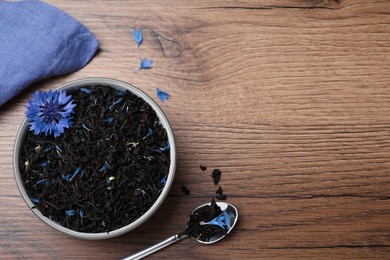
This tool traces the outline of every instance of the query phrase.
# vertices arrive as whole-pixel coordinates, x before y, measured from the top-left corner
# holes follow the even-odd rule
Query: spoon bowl
[[[214,236],[208,239],[207,241],[199,239],[192,237],[191,238],[200,243],[205,244],[211,244],[219,241],[224,238],[228,234],[231,232],[237,222],[238,218],[238,210],[231,204],[224,202],[216,202],[216,203],[221,209],[221,211],[226,211],[230,219],[231,224],[228,230],[227,229],[225,233],[219,233],[218,236]],[[206,203],[196,208],[192,213],[193,214],[208,206],[212,203]],[[199,223],[202,225],[208,225],[205,223]]]
[[[231,204],[224,202],[215,202],[219,207],[226,217],[225,221],[229,223],[226,228],[224,232],[217,232],[211,237],[207,239],[203,239],[192,237],[191,238],[200,243],[205,244],[212,244],[219,241],[232,231],[238,220],[238,210]],[[140,259],[153,253],[184,238],[188,237],[186,231],[184,231],[163,241],[142,251],[130,256],[122,259],[125,260],[133,260]],[[211,202],[200,206],[193,210],[192,215],[200,212],[211,206]],[[212,224],[204,223],[199,222],[199,225],[214,225]],[[189,224],[191,218],[188,221]]]

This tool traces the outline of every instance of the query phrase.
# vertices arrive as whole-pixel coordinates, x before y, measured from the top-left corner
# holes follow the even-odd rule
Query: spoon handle
[[[132,255],[122,259],[123,260],[137,260],[147,256],[167,246],[184,238],[189,237],[181,232],[180,234],[170,237],[167,239],[144,250]]]

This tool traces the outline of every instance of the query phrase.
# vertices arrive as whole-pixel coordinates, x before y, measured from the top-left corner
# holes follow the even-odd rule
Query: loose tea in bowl
[[[101,78],[92,78],[69,83],[55,91],[37,92],[29,103],[26,120],[22,123],[15,145],[14,160],[15,177],[21,194],[36,215],[49,225],[65,233],[79,238],[92,239],[108,238],[122,234],[138,226],[154,213],[166,197],[174,177],[176,161],[174,140],[171,128],[164,114],[151,98],[136,88],[123,82]]]

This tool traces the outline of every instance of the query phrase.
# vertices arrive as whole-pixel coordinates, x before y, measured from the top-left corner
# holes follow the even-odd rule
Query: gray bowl
[[[136,87],[121,81],[107,78],[85,78],[62,85],[56,90],[70,90],[77,88],[100,84],[109,86],[119,90],[128,90],[135,95],[141,98],[153,108],[157,115],[161,123],[166,130],[170,147],[170,166],[166,184],[163,189],[160,195],[151,208],[135,221],[123,227],[109,232],[101,233],[90,233],[78,232],[67,228],[51,220],[42,214],[34,205],[29,198],[25,190],[19,167],[19,161],[21,146],[28,132],[28,126],[27,119],[24,119],[18,131],[14,147],[14,151],[13,162],[15,179],[19,190],[24,200],[31,210],[44,222],[53,228],[73,237],[91,240],[105,239],[118,236],[130,231],[139,226],[154,214],[166,198],[172,184],[174,178],[176,166],[176,148],[173,133],[170,125],[166,117],[163,112],[155,102],[147,95]]]

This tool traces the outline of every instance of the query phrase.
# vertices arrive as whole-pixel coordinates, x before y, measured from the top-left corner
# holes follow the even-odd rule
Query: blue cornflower
[[[30,126],[30,131],[34,131],[35,136],[41,133],[50,134],[54,133],[54,137],[57,137],[64,133],[64,128],[69,128],[71,125],[71,115],[76,104],[74,104],[71,95],[67,96],[65,91],[54,91],[50,90],[46,92],[37,91],[28,102],[26,114],[27,119]]]

